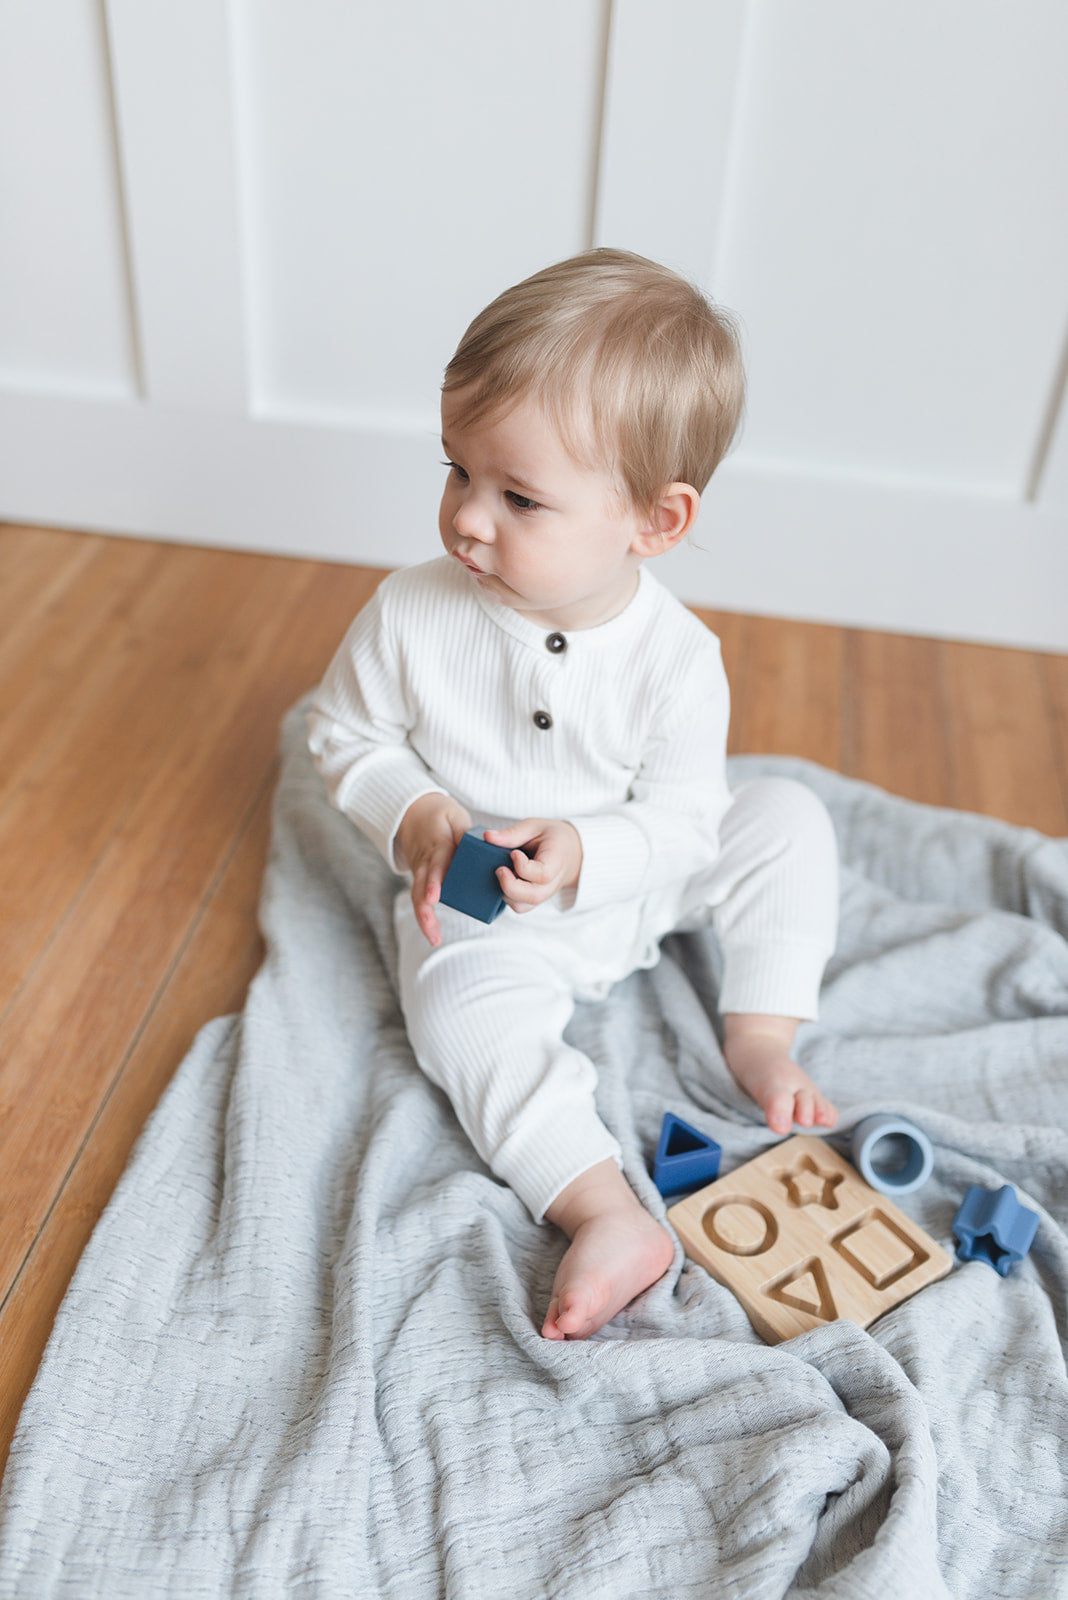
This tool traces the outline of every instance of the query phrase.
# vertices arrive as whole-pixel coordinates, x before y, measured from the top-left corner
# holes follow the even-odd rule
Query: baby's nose
[[[453,522],[456,531],[463,536],[473,538],[483,542],[489,542],[492,538],[492,520],[473,496],[462,502],[454,515]]]

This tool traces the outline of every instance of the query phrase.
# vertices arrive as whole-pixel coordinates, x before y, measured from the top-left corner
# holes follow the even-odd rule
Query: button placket
[[[531,716],[532,723],[539,732],[546,733],[553,728],[553,717],[549,708],[552,702],[551,691],[559,666],[546,663],[539,669],[535,671],[533,687],[535,706]],[[567,649],[567,640],[562,633],[554,632],[547,635],[544,641],[547,652],[554,658],[554,663],[559,663]]]

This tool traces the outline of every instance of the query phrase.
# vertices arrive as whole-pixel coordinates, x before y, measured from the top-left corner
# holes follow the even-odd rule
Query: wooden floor
[[[121,540],[74,533],[0,526],[0,1437],[0,1464],[64,1289],[141,1126],[202,1023],[238,1008],[261,955],[255,907],[268,830],[278,725],[286,708],[318,679],[352,615],[373,591],[381,573],[332,565]],[[731,749],[798,754],[929,803],[982,811],[1059,835],[1068,834],[1068,658],[705,612],[721,638],[734,696]]]

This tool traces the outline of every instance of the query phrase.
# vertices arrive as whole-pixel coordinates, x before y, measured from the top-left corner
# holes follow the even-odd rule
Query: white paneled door
[[[490,0],[347,0],[0,0],[0,517],[392,565],[433,555],[440,471],[435,398],[442,368],[470,316],[506,283],[593,242],[619,244],[671,262],[736,310],[744,327],[752,393],[744,439],[707,494],[695,545],[666,559],[660,571],[687,600],[730,608],[1068,649],[1068,95],[1068,15],[1061,0],[904,0],[860,6],[849,0]]]

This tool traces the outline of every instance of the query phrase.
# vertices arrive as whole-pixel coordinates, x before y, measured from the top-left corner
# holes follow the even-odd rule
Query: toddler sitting
[[[540,1220],[547,1217],[569,1237],[541,1330],[548,1339],[589,1337],[669,1268],[673,1241],[625,1181],[619,1144],[595,1111],[595,1064],[563,1038],[577,998],[599,998],[630,971],[655,964],[664,934],[712,918],[725,962],[720,1002],[727,1066],[776,1132],[835,1123],[835,1111],[790,1054],[798,1021],[815,1017],[820,980],[836,936],[837,864],[831,821],[812,791],[787,779],[757,779],[731,791],[724,775],[729,698],[716,637],[655,579],[647,563],[690,533],[703,489],[734,437],[744,401],[743,369],[732,320],[674,272],[626,252],[598,249],[548,268],[505,292],[473,321],[446,370],[441,406],[447,474],[438,523],[445,556],[389,576],[352,626],[314,699],[309,742],[332,799],[410,881],[395,902],[403,1012],[420,1068],[446,1092],[478,1154]],[[498,876],[508,910],[485,926],[439,903],[442,882],[459,839],[473,826],[512,855]]]

